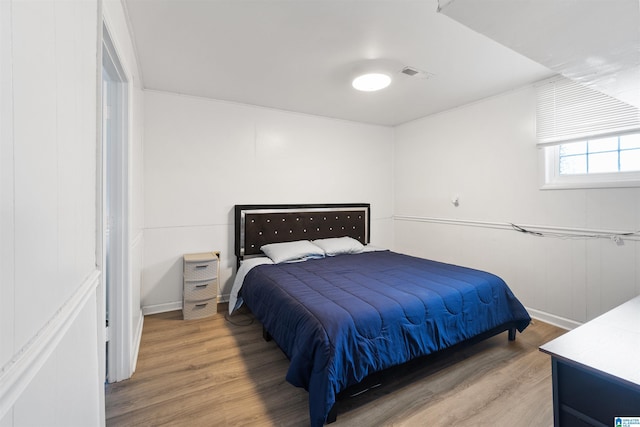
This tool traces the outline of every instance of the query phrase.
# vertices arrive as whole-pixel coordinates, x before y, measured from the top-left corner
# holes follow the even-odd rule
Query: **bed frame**
[[[348,236],[356,239],[366,245],[370,240],[370,203],[353,203],[351,204],[289,204],[235,205],[235,252],[238,267],[242,259],[261,254],[260,247],[270,243]],[[480,342],[508,330],[508,341],[514,341],[516,336],[516,324],[507,323],[470,339],[451,348],[442,350],[437,353],[442,353]],[[368,388],[372,381],[377,383],[384,372],[371,374],[371,378],[365,378],[362,383],[348,388],[338,395],[338,400],[351,395],[359,389]],[[333,407],[327,419],[328,424],[337,419],[337,402]],[[263,336],[268,342],[271,338],[270,333],[263,328]]]

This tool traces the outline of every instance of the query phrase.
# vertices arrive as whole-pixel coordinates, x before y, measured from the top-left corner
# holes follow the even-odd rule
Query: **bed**
[[[336,420],[336,401],[340,393],[363,381],[373,374],[427,355],[508,331],[508,340],[515,340],[516,331],[522,332],[531,321],[528,313],[501,278],[490,273],[374,248],[370,244],[370,205],[365,203],[351,204],[263,205],[235,205],[235,250],[239,267],[230,302],[230,312],[244,303],[263,326],[265,340],[273,339],[290,360],[286,381],[309,392],[310,425],[317,427]]]

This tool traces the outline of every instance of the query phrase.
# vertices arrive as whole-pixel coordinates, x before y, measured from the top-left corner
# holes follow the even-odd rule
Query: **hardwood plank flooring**
[[[246,311],[232,317],[233,324],[225,319],[222,305],[217,314],[207,319],[184,321],[179,311],[146,316],[136,371],[131,379],[108,385],[106,392],[106,425],[114,426],[307,426],[308,422],[308,393],[285,382],[289,362],[275,343],[263,341],[261,325]],[[552,404],[551,365],[549,357],[538,351],[538,346],[562,334],[563,330],[535,320],[514,342],[508,342],[506,332],[468,348],[457,350],[443,357],[433,357],[403,366],[385,375],[381,385],[357,396],[341,400],[338,405],[338,421],[331,426],[519,426],[548,427],[553,425]]]

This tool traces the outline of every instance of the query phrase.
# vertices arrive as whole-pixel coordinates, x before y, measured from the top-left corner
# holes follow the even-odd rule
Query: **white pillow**
[[[323,250],[306,239],[299,241],[268,244],[260,248],[274,263],[293,262],[298,262],[310,259],[324,258],[325,254]]]
[[[344,236],[346,237],[334,238],[330,238],[314,240],[312,243],[322,248],[327,256],[334,256],[342,254],[355,254],[363,252],[364,246],[359,241],[353,238]]]
[[[383,251],[387,251],[388,249],[380,247],[375,246],[370,244],[367,244],[363,249],[362,253],[363,252],[368,252]]]

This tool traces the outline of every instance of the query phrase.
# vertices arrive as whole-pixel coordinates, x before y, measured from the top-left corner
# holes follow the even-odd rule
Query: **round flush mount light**
[[[381,73],[367,73],[369,74],[364,74],[357,77],[353,80],[352,85],[357,90],[370,92],[380,90],[386,88],[391,82],[391,78],[389,75]]]

